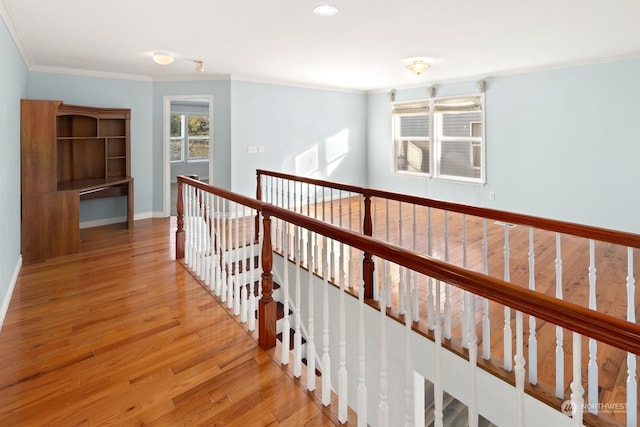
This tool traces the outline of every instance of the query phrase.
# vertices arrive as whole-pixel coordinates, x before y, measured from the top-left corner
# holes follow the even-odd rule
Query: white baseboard
[[[9,306],[17,281],[18,276],[22,265],[22,258],[21,254],[18,258],[7,292],[3,299],[2,304],[0,307],[0,332],[1,332],[8,310]]]

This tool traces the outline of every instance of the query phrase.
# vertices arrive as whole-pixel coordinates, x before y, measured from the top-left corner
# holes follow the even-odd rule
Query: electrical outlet
[[[489,192],[489,199],[491,200],[495,200],[495,193],[493,192]]]

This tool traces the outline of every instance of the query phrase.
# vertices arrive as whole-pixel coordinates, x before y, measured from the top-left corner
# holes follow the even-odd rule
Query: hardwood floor
[[[0,337],[0,426],[84,426],[109,425],[197,426],[333,425],[332,419],[273,360],[183,267],[174,261],[174,224],[167,219],[137,220],[132,233],[121,224],[81,231],[82,251],[77,254],[23,266]]]

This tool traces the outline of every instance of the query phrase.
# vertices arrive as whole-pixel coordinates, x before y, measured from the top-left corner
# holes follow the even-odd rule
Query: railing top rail
[[[640,355],[640,325],[561,300],[476,272],[441,261],[325,222],[259,201],[180,175],[178,181],[192,185],[200,189],[261,211],[264,217],[276,217],[303,228],[349,245],[365,252],[387,260],[443,282],[451,284],[477,295],[584,335],[631,353]]]
[[[183,175],[179,175],[177,178],[178,182],[183,182],[205,191],[206,191],[232,201],[259,211],[262,209],[263,203],[253,198],[248,197],[217,187]]]
[[[339,190],[362,194],[368,190],[364,188],[356,186],[312,178],[300,177],[293,175],[282,173],[257,169],[256,172],[258,176],[262,175],[291,180],[313,185],[328,187]]]
[[[371,189],[309,178],[304,178],[286,174],[261,170],[257,170],[257,175],[265,175],[294,180],[300,182],[329,187],[361,194],[367,197],[375,197],[465,214],[507,223],[522,225],[559,233],[636,248],[640,248],[640,234],[626,232],[563,221],[549,219],[528,215],[438,200],[380,190]]]

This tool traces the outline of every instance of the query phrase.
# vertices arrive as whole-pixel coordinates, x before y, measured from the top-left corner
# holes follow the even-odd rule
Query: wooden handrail
[[[263,175],[292,180],[299,182],[342,190],[361,194],[366,197],[375,197],[465,214],[507,223],[529,226],[539,229],[571,235],[640,249],[640,234],[626,232],[563,221],[549,219],[528,215],[444,201],[361,187],[341,184],[327,181],[262,170],[257,170],[258,175]]]
[[[631,353],[640,355],[640,325],[589,309],[576,304],[561,300],[476,272],[441,261],[331,224],[237,194],[180,175],[178,183],[187,183],[201,189],[250,207],[262,213],[266,225],[270,218],[274,217],[332,239],[425,275],[468,291],[474,294],[568,329]],[[270,280],[265,276],[270,268],[268,261],[263,263],[263,279]],[[270,227],[264,227],[265,242],[270,243]],[[270,247],[264,247],[263,254],[270,253]],[[181,202],[178,206],[180,214]]]

